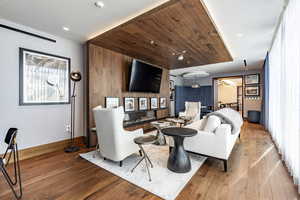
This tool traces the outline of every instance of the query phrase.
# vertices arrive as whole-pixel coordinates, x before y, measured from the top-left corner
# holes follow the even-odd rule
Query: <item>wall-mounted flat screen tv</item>
[[[160,92],[160,88],[162,75],[162,69],[145,63],[137,60],[133,60],[129,75],[129,86],[128,88],[130,92],[137,92],[154,93],[158,93]]]

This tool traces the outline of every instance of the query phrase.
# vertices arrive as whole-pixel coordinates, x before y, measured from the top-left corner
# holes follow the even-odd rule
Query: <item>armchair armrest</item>
[[[132,138],[132,140],[137,137],[142,136],[143,136],[144,133],[142,127],[141,129],[133,130],[135,131],[130,131],[124,130],[124,133],[128,135],[128,136]]]
[[[179,112],[179,117],[182,117],[186,116],[186,112]]]

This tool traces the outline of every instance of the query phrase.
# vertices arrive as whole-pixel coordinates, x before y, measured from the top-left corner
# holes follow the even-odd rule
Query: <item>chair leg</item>
[[[139,152],[140,156],[142,156],[142,151],[140,149]]]
[[[223,160],[224,168],[224,172],[227,172],[227,167],[228,169],[227,163],[228,165],[227,160]]]
[[[103,159],[106,160],[105,156]]]
[[[119,164],[120,167],[122,167],[122,161],[120,161]]]
[[[171,145],[170,147],[169,145],[169,153],[171,153],[172,149]]]
[[[3,175],[6,180],[6,181],[11,189],[16,199],[21,199],[22,197],[23,190],[22,189],[21,172],[20,170],[19,157],[17,144],[15,144],[15,145],[12,151],[13,151],[14,156],[14,160],[15,178],[13,182],[9,175],[5,168],[4,169],[5,165],[6,164],[2,163],[1,162],[0,169]],[[19,187],[18,185],[19,190],[19,194],[17,194],[16,190],[14,190],[18,188],[13,187],[19,183]]]

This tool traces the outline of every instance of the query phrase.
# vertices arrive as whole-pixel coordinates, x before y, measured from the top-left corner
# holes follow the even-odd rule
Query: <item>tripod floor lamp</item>
[[[79,146],[76,146],[75,142],[74,144],[75,130],[75,112],[76,104],[75,106],[76,92],[76,83],[80,81],[82,77],[80,72],[76,71],[70,73],[70,79],[72,80],[73,84],[73,88],[71,98],[71,140],[69,146],[65,148],[65,152],[69,153],[71,152],[75,152],[79,150]]]

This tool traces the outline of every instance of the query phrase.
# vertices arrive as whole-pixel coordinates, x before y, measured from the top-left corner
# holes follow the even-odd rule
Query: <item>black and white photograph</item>
[[[167,99],[165,97],[161,97],[160,100],[160,108],[166,108],[167,106]]]
[[[63,57],[59,56],[22,48],[19,48],[19,63],[20,67],[19,72],[20,83],[19,94],[20,92],[19,101],[19,105],[32,105],[55,104],[66,104],[70,102],[70,81],[69,77],[70,71],[70,58]]]
[[[139,110],[147,110],[148,108],[148,99],[144,97],[140,97],[139,100]]]
[[[108,108],[116,108],[120,106],[120,101],[118,97],[106,97],[105,100],[105,107]]]
[[[245,78],[245,85],[258,84],[260,83],[260,79],[259,74],[248,74],[250,75],[246,75]]]
[[[158,109],[158,98],[155,97],[151,97],[150,99],[150,103],[151,109]]]
[[[260,90],[259,86],[255,85],[253,86],[246,86],[245,89],[245,96],[259,96],[260,94]]]
[[[125,97],[124,100],[124,111],[126,112],[135,111],[135,98],[131,97]]]

